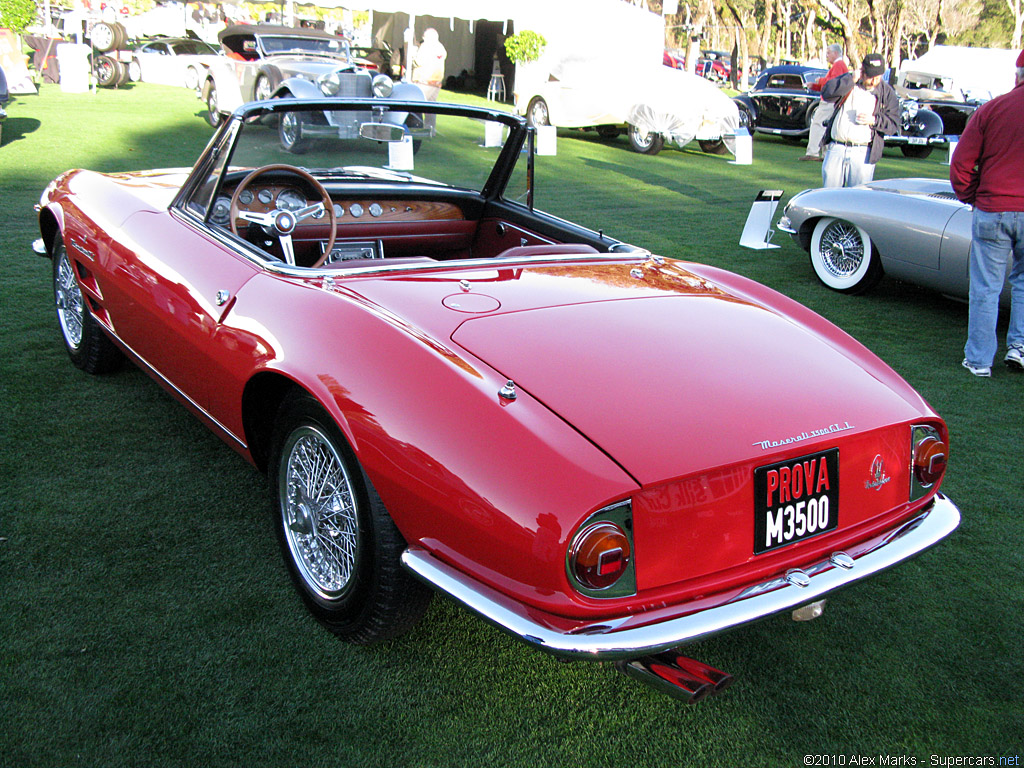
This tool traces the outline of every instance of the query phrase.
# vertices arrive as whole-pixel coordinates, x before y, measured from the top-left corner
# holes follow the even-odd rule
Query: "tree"
[[[1006,3],[1013,17],[1013,29],[1011,47],[1015,49],[1021,48],[1022,38],[1022,27],[1024,27],[1024,6],[1022,6],[1022,0],[1006,0]]]
[[[0,26],[8,27],[17,34],[21,33],[35,20],[36,12],[36,7],[33,0],[0,0]]]

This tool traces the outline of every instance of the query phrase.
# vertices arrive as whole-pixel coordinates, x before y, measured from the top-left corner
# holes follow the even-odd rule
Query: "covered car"
[[[808,252],[816,276],[828,287],[841,292],[856,294],[869,291],[885,274],[965,300],[969,291],[968,259],[972,236],[972,208],[957,200],[948,179],[897,178],[875,181],[853,188],[830,188],[806,190],[794,195],[785,207],[777,228],[790,234],[798,245]],[[1009,282],[1001,295],[1003,304],[1009,305]]]
[[[111,370],[126,358],[137,364],[240,455],[267,473],[282,556],[301,599],[325,627],[348,641],[365,644],[399,635],[420,619],[431,593],[440,591],[531,646],[562,658],[616,661],[623,670],[689,701],[724,685],[728,678],[678,653],[688,643],[809,603],[913,557],[950,534],[960,521],[956,505],[940,492],[950,440],[945,423],[914,389],[862,345],[809,309],[755,282],[707,265],[674,261],[534,208],[532,141],[525,119],[505,112],[463,106],[370,100],[282,99],[247,104],[226,120],[191,169],[128,173],[65,172],[48,186],[39,202],[40,251],[51,260],[56,321],[72,363],[91,374]],[[356,139],[313,139],[300,168],[280,144],[276,127],[287,117],[304,124],[330,110],[364,115]],[[400,115],[416,109],[436,118],[437,129],[414,154]],[[490,132],[505,135],[499,148],[481,141]]]
[[[525,116],[531,125],[596,130],[604,138],[614,138],[625,131],[634,150],[646,154],[658,154],[667,140],[681,147],[696,139],[703,151],[720,154],[730,151],[735,131],[739,126],[739,116],[735,106],[716,86],[703,78],[684,71],[662,66],[653,67],[609,65],[588,61],[562,61],[547,74],[534,73],[516,77],[516,111]]]

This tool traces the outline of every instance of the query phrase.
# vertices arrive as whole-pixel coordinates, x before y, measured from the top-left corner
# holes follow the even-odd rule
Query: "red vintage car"
[[[326,627],[348,641],[366,643],[398,635],[416,622],[436,589],[531,645],[562,657],[615,660],[622,670],[687,700],[721,688],[729,678],[678,653],[686,644],[764,617],[817,604],[829,593],[911,558],[954,531],[960,512],[940,491],[949,440],[945,423],[905,381],[855,340],[808,309],[763,286],[712,266],[672,261],[534,209],[532,134],[521,117],[485,109],[414,102],[283,100],[246,105],[224,123],[191,170],[104,174],[80,170],[64,173],[44,191],[39,210],[42,250],[51,258],[57,318],[72,362],[90,374],[110,370],[126,358],[142,368],[239,453],[269,475],[282,553],[302,600]],[[359,138],[339,138],[323,116],[332,109],[360,116]],[[280,135],[283,126],[303,139],[301,159]]]

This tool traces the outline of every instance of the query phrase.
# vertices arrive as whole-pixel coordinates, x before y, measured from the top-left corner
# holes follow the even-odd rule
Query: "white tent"
[[[477,21],[501,23],[501,37],[526,29],[538,32],[547,39],[549,58],[570,61],[597,59],[621,61],[624,66],[661,62],[664,42],[663,17],[620,0],[499,0],[310,0],[309,5],[371,11],[374,37],[378,42],[385,41],[397,51],[419,42],[428,26],[434,28],[448,51],[447,74],[457,74],[463,70],[474,71],[477,57],[475,38]]]

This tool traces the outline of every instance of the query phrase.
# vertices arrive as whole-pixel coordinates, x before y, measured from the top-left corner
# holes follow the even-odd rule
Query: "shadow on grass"
[[[39,129],[41,122],[33,118],[13,118],[9,117],[3,122],[2,131],[2,141],[0,141],[0,145],[7,145],[22,139]]]

